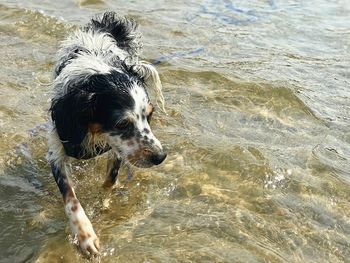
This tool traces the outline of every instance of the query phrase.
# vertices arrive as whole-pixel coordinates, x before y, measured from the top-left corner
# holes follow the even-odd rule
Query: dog
[[[161,144],[151,131],[150,122],[155,108],[151,102],[147,91],[147,87],[153,87],[164,110],[164,100],[162,94],[162,88],[158,72],[151,64],[139,60],[139,53],[141,49],[140,36],[137,23],[133,20],[122,17],[113,12],[107,12],[91,19],[89,23],[72,34],[61,43],[61,47],[58,53],[58,61],[54,69],[53,91],[50,110],[52,129],[49,134],[48,142],[49,146],[48,158],[54,178],[63,197],[65,207],[65,211],[69,221],[73,237],[77,239],[82,252],[88,255],[93,255],[99,252],[99,240],[74,191],[69,175],[67,164],[70,158],[81,159],[90,159],[108,151],[107,174],[103,187],[112,188],[116,182],[119,168],[123,163],[144,168],[161,164],[167,156]]]

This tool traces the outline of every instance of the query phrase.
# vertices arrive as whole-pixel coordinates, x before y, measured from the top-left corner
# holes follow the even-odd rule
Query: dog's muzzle
[[[150,161],[155,165],[159,165],[160,164],[166,159],[167,155],[167,154],[163,152],[159,154],[155,154],[150,157]]]

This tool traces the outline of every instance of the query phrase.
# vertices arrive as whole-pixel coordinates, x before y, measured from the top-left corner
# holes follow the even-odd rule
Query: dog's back
[[[58,53],[57,63],[54,72],[54,78],[58,77],[66,66],[68,66],[73,60],[77,63],[80,59],[82,63],[91,63],[95,62],[94,68],[96,68],[96,63],[100,63],[99,67],[102,73],[109,70],[108,66],[112,66],[119,62],[124,60],[127,58],[133,62],[137,62],[138,54],[141,48],[140,40],[141,36],[137,29],[138,25],[134,20],[125,18],[118,15],[114,12],[106,12],[101,16],[97,16],[90,21],[87,25],[70,35],[66,40],[62,42],[60,51]],[[78,62],[76,66],[79,67]]]

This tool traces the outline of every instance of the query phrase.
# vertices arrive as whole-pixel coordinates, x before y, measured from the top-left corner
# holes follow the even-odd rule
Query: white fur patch
[[[134,123],[136,129],[141,135],[140,140],[144,140],[146,137],[148,142],[143,145],[138,142],[136,137],[129,140],[124,140],[117,136],[106,136],[109,143],[112,147],[115,152],[120,154],[123,159],[130,155],[135,155],[143,146],[147,145],[146,148],[149,148],[151,151],[158,152],[162,151],[162,146],[160,142],[154,135],[152,132],[149,124],[146,117],[146,111],[149,104],[149,99],[143,87],[140,87],[135,84],[129,91],[130,94],[134,100],[134,106],[133,110],[127,113],[128,118],[132,119]]]
[[[54,129],[53,127],[48,136],[49,154],[46,158],[50,161],[54,161],[55,164],[61,171],[66,172],[67,168],[65,163],[67,159],[67,155],[66,154],[62,143],[59,137],[55,128]],[[50,126],[52,127],[52,123]]]
[[[84,253],[89,254],[97,254],[99,249],[99,242],[97,237],[94,231],[91,223],[77,199],[72,199],[67,202],[65,208],[66,214],[69,220],[73,238],[77,239],[80,247]]]
[[[143,136],[147,136],[149,140],[153,140],[154,141],[154,145],[160,149],[161,151],[162,147],[161,144],[157,138],[156,138],[152,132],[149,124],[146,118],[141,118],[144,115],[146,117],[145,114],[147,108],[149,104],[149,100],[146,93],[143,88],[136,86],[134,86],[130,91],[130,93],[133,98],[135,102],[134,112],[133,113],[134,117],[136,120],[136,126]],[[149,131],[149,133],[145,133],[145,129]],[[136,118],[137,114],[140,118]]]
[[[58,54],[59,58],[63,56],[67,53],[67,50],[71,50],[75,47],[83,47],[92,52],[91,55],[96,54],[106,54],[106,51],[113,52],[113,54],[123,60],[127,57],[128,53],[118,47],[115,41],[109,34],[90,30],[86,32],[84,31],[78,30],[64,41],[62,42],[60,50]]]
[[[54,81],[55,92],[56,92],[55,96],[60,97],[66,93],[68,87],[67,83],[73,80],[81,83],[86,78],[94,74],[109,74],[112,70],[119,71],[119,68],[114,67],[113,62],[117,56],[120,60],[124,60],[128,55],[128,53],[118,47],[115,41],[109,34],[90,30],[86,32],[79,30],[62,42],[61,47],[58,53],[58,61],[72,52],[79,47],[83,47],[84,49],[78,52],[75,58],[70,60],[62,69],[59,75]]]

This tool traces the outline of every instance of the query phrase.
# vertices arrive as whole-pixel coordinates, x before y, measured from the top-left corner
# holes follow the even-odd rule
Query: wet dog
[[[103,185],[109,189],[114,185],[122,162],[139,167],[149,167],[162,163],[166,157],[161,144],[151,131],[150,124],[154,108],[150,101],[147,88],[152,86],[155,90],[159,101],[163,103],[159,75],[153,66],[143,61],[139,61],[140,41],[140,34],[137,30],[137,24],[132,20],[121,17],[112,11],[92,19],[90,23],[69,36],[61,45],[56,66],[54,71],[53,94],[50,111],[53,128],[49,135],[49,152],[48,156],[53,175],[63,198],[73,237],[76,237],[83,252],[91,255],[99,252],[99,241],[90,222],[77,198],[69,178],[67,164],[69,158],[88,159],[104,153],[108,151],[107,177]]]

